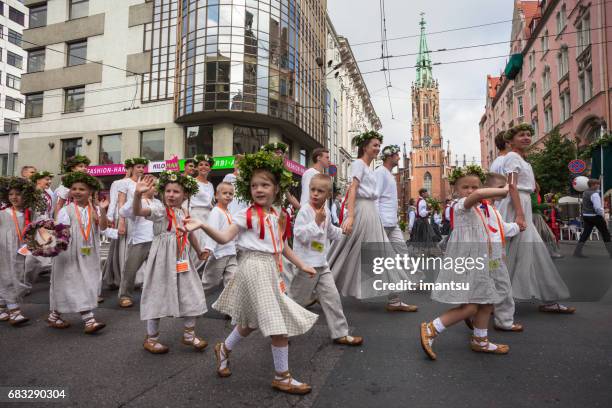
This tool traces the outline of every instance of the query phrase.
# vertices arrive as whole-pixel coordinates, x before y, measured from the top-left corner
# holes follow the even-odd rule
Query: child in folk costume
[[[517,223],[506,223],[501,215],[494,205],[488,204],[487,218],[489,223],[489,230],[492,242],[495,244],[493,248],[496,252],[494,259],[501,259],[500,267],[507,269],[505,251],[506,240],[517,235],[520,231]],[[500,331],[523,332],[523,325],[514,321],[515,305],[511,289],[509,290],[505,298],[494,306],[494,321],[495,329]],[[492,188],[504,188],[507,184],[505,176],[495,173],[488,173],[486,177],[485,187]]]
[[[143,217],[153,222],[153,239],[144,272],[144,280],[141,298],[140,311],[141,320],[147,321],[147,335],[143,345],[146,350],[154,354],[168,353],[169,348],[159,342],[159,323],[161,317],[180,317],[184,319],[184,330],[182,343],[202,352],[209,343],[195,335],[196,317],[203,315],[207,310],[204,292],[200,279],[190,259],[190,252],[194,251],[202,258],[202,253],[193,234],[187,234],[183,226],[187,216],[182,204],[198,190],[198,184],[194,178],[172,171],[166,171],[161,173],[157,186],[159,192],[162,196],[163,204],[159,201],[151,202],[150,208],[142,208],[142,195],[153,188],[156,180],[150,174],[137,183],[133,199],[133,215]]]
[[[279,142],[273,142],[261,146],[260,150],[266,152],[270,153],[285,160],[287,154],[289,149],[285,143]],[[286,199],[289,205],[291,205],[295,210],[299,210],[300,206],[299,200],[287,189],[284,194],[284,199]],[[285,174],[292,177],[292,173],[288,170],[284,169]],[[291,181],[287,177],[288,182]],[[289,183],[290,185],[293,183]]]
[[[234,157],[234,172],[225,175],[222,182],[227,182],[233,185],[235,192],[236,184],[236,180],[239,173],[238,167],[239,163],[244,157],[244,155],[239,154]],[[238,198],[234,196],[234,197],[227,207],[231,215],[235,215],[243,209],[248,208],[249,204]]]
[[[282,159],[265,152],[259,152],[245,157],[239,164],[240,172],[237,182],[238,197],[255,204],[233,217],[233,222],[225,231],[219,231],[194,219],[188,220],[188,229],[202,228],[211,238],[223,245],[237,237],[236,244],[239,250],[238,270],[213,306],[217,310],[230,316],[235,327],[223,343],[218,343],[215,347],[218,376],[225,377],[231,375],[229,364],[230,353],[239,341],[258,328],[264,336],[272,338],[272,351],[276,374],[272,382],[272,387],[281,391],[294,394],[304,394],[311,391],[311,387],[292,378],[288,368],[288,337],[306,333],[315,323],[317,316],[298,305],[285,294],[285,287],[279,274],[283,271],[282,255],[306,273],[316,275],[316,271],[302,262],[284,242],[283,233],[285,220],[273,209],[273,203],[281,199],[287,180]]]
[[[99,203],[100,214],[91,202],[93,194],[101,187],[98,180],[84,172],[75,172],[66,174],[62,179],[62,183],[65,187],[70,189],[70,203],[60,209],[57,215],[57,223],[70,226],[71,237],[67,250],[62,252],[53,259],[50,287],[50,313],[46,321],[50,327],[61,329],[67,328],[70,324],[61,318],[61,313],[80,313],[85,326],[84,330],[86,334],[92,334],[104,328],[105,324],[95,319],[93,312],[97,305],[101,281],[99,230],[105,230],[107,226],[106,209],[109,203],[106,199]]]
[[[194,179],[197,181],[198,189],[197,193],[189,199],[189,216],[197,219],[202,222],[207,222],[209,215],[213,208],[213,201],[215,194],[213,183],[207,179],[214,164],[214,159],[206,154],[200,154],[193,157],[197,172],[197,177]],[[200,273],[201,269],[204,265],[204,260],[198,259],[198,255],[192,251],[190,255],[193,264],[196,270]],[[194,234],[198,241],[202,246],[208,237],[201,231],[196,231]]]
[[[310,200],[302,205],[295,221],[294,230],[294,252],[301,259],[308,259],[310,264],[314,267],[317,273],[314,277],[307,273],[298,271],[291,283],[289,296],[302,306],[306,305],[311,302],[313,291],[326,317],[331,336],[335,343],[354,346],[362,345],[363,337],[349,335],[348,326],[343,310],[339,294],[326,258],[329,247],[328,240],[338,240],[342,235],[342,230],[332,224],[330,212],[325,201],[332,196],[332,181],[329,175],[319,173],[311,177],[309,194]]]
[[[127,253],[130,254],[126,258],[122,273],[118,294],[120,307],[125,308],[133,306],[133,293],[138,270],[145,264],[148,258],[153,238],[153,222],[143,217],[134,215],[133,208],[133,203],[134,197],[131,197],[119,210],[118,214],[123,217],[128,221],[129,225],[127,232]],[[141,204],[141,208],[149,208],[162,205],[160,201],[155,198],[156,186],[152,186],[149,190],[142,193]]]
[[[64,174],[75,172],[81,172],[86,173],[88,167],[91,162],[87,156],[77,155],[66,159],[66,160],[62,167]],[[70,188],[66,187],[62,182],[55,191],[56,201],[54,211],[54,217],[57,217],[60,210],[63,207],[70,201]]]
[[[25,246],[24,237],[25,229],[37,214],[45,211],[45,203],[41,191],[37,189],[33,183],[24,179],[16,177],[11,177],[0,180],[0,201],[8,207],[0,211],[0,254],[2,254],[0,264],[0,321],[7,321],[15,327],[26,323],[29,319],[22,314],[19,304],[23,296],[30,287],[25,281],[26,269],[26,258],[29,252]]]
[[[453,261],[448,266],[446,260],[440,270],[431,296],[433,300],[458,305],[430,322],[422,323],[420,331],[422,348],[430,359],[435,360],[436,355],[432,347],[434,339],[448,327],[465,319],[473,318],[474,332],[470,342],[471,349],[476,352],[499,354],[506,354],[509,350],[509,346],[488,342],[487,327],[494,304],[498,303],[506,296],[510,286],[507,270],[500,266],[499,256],[496,258],[485,212],[480,207],[481,200],[502,197],[508,194],[508,188],[480,188],[485,176],[480,166],[466,166],[468,167],[455,169],[449,178],[459,199],[454,208],[453,215],[454,227],[449,239],[445,258]],[[450,283],[461,285],[455,288],[450,287]]]
[[[411,232],[410,242],[419,248],[428,249],[435,247],[435,243],[437,242],[436,234],[429,220],[430,219],[431,211],[428,206],[427,199],[429,196],[429,191],[425,188],[421,188],[419,191],[419,197],[416,203],[415,221],[414,226]]]
[[[233,277],[237,269],[236,246],[234,240],[222,245],[218,243],[208,236],[204,248],[204,255],[207,260],[202,277],[203,286],[205,291],[211,290],[216,287],[222,282],[225,288]],[[217,204],[211,212],[208,218],[208,223],[211,227],[221,231],[226,229],[233,223],[232,219],[232,215],[229,210],[229,205],[233,200],[235,192],[233,185],[227,182],[222,182],[217,186],[216,197]]]

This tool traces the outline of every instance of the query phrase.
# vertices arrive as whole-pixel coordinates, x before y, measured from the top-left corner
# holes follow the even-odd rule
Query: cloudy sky
[[[389,55],[418,53],[418,36],[390,41],[397,37],[416,35],[420,32],[420,13],[424,11],[427,24],[429,50],[433,51],[510,40],[511,22],[507,22],[476,28],[437,34],[433,32],[511,20],[513,10],[513,0],[385,0],[385,6]],[[498,74],[505,66],[506,58],[498,58],[472,62],[456,63],[433,66],[434,77],[439,81],[442,135],[445,141],[450,140],[453,159],[456,153],[461,161],[464,153],[470,161],[474,155],[478,163],[480,155],[478,123],[484,111],[486,80],[486,74]],[[409,147],[411,114],[410,87],[415,78],[415,68],[392,70],[390,93],[394,120],[386,93],[384,74],[379,72],[364,75],[375,109],[382,122],[385,143],[404,144]],[[338,34],[347,37],[358,61],[381,56],[380,43],[363,45],[357,43],[380,40],[380,21],[379,0],[328,0],[328,11]],[[444,52],[431,52],[433,63],[508,55],[509,43]],[[391,69],[415,66],[416,55],[389,59]],[[377,70],[382,67],[382,60],[358,63],[362,72]]]

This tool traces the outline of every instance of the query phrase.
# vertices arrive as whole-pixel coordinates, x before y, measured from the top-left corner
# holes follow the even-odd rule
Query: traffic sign
[[[336,176],[337,172],[337,167],[334,165],[330,165],[328,169],[328,172],[329,176],[333,177]]]
[[[586,170],[587,166],[586,162],[582,160],[578,159],[576,159],[571,161],[568,165],[568,168],[570,172],[574,174],[578,174],[582,173]]]

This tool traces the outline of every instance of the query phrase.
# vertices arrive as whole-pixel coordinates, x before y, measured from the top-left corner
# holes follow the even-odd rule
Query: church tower
[[[411,193],[413,198],[417,198],[419,189],[426,188],[432,197],[442,201],[450,195],[450,189],[445,175],[448,171],[448,157],[444,150],[443,141],[440,130],[440,111],[438,82],[433,78],[432,63],[426,40],[424,15],[422,12],[420,24],[421,29],[418,58],[416,68],[416,79],[412,86],[412,147],[410,155],[411,177]]]

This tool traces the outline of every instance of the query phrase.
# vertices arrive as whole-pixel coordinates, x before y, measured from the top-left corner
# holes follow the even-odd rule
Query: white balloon
[[[583,192],[587,190],[589,188],[588,185],[588,178],[584,176],[578,176],[572,180],[572,186],[575,190],[579,192]]]

